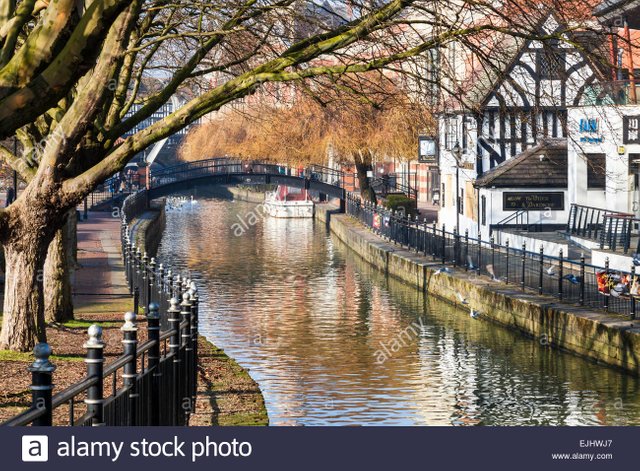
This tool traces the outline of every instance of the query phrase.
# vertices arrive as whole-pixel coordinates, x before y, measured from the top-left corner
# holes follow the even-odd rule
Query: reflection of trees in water
[[[536,342],[486,322],[469,319],[467,312],[461,312],[375,270],[345,248],[334,236],[329,241],[323,230],[312,230],[313,222],[269,220],[250,228],[243,237],[233,237],[231,227],[238,215],[254,206],[250,204],[211,201],[196,215],[171,215],[167,224],[172,238],[164,242],[163,251],[184,253],[175,257],[202,276],[201,291],[216,339],[258,379],[280,423],[295,423],[331,413],[336,421],[353,415],[355,422],[374,417],[432,424],[571,423],[590,421],[618,423],[638,423],[638,381],[623,374],[550,349],[541,348]],[[375,354],[382,344],[387,345],[409,326],[422,322],[417,335],[404,336],[402,344],[382,366],[375,363]],[[624,410],[614,409],[616,397],[623,397]]]
[[[530,424],[572,424],[588,422],[595,424],[638,424],[640,420],[639,380],[611,368],[600,366],[579,357],[540,345],[537,341],[490,323],[471,319],[465,311],[461,311],[433,297],[425,297],[422,292],[392,278],[386,278],[381,282],[386,283],[391,301],[399,312],[410,318],[416,312],[425,312],[424,324],[429,326],[429,334],[421,336],[419,349],[423,363],[437,361],[443,366],[439,370],[452,391],[463,391],[456,395],[452,420],[473,423],[498,424],[507,419],[530,418]],[[373,279],[382,277],[354,255],[354,263]],[[425,377],[427,385],[430,369],[427,365]],[[423,352],[436,352],[428,356]]]

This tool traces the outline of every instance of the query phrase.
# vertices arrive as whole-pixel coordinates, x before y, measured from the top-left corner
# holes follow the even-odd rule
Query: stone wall
[[[428,257],[422,257],[380,238],[345,214],[332,214],[335,210],[333,206],[317,205],[316,216],[321,221],[326,221],[332,232],[365,260],[386,274],[412,284],[417,288],[468,311],[472,308],[479,313],[480,318],[517,330],[538,340],[541,344],[559,348],[610,365],[623,369],[635,375],[640,375],[640,320],[630,321],[618,316],[570,305],[559,304],[556,299],[522,291],[517,287],[491,281],[487,278],[455,269],[449,274],[435,274],[441,264],[434,262]],[[462,305],[458,293],[470,303]]]

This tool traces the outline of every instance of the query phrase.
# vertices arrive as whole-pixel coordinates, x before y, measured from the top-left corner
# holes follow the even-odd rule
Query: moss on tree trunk
[[[57,231],[54,238],[49,246],[44,271],[44,286],[45,318],[47,322],[63,322],[74,319],[72,293],[72,274],[75,269],[75,247],[77,242],[76,233],[77,220],[75,209],[71,209],[66,217],[64,226]]]

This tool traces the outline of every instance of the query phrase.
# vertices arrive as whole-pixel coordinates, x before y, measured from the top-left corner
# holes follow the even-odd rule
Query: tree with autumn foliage
[[[288,90],[289,102],[276,101],[263,97],[255,108],[229,111],[194,129],[188,134],[178,153],[183,160],[190,161],[216,156],[230,156],[242,159],[259,159],[295,165],[326,164],[330,157],[339,163],[355,167],[362,197],[374,201],[375,196],[367,176],[376,160],[410,160],[415,155],[419,133],[433,131],[434,123],[430,107],[396,83],[401,77],[375,73],[358,76],[357,80],[347,77],[314,80],[313,86]]]

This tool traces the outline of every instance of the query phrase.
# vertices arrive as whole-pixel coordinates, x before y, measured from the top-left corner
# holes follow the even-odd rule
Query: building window
[[[458,136],[458,122],[456,118],[448,117],[450,118],[446,118],[445,125],[445,150],[452,150],[459,141]]]
[[[460,188],[459,190],[458,209],[459,214],[464,214],[464,189]]]
[[[564,53],[554,48],[539,51],[537,59],[538,65],[538,74],[541,80],[561,80],[565,75],[565,57]]]
[[[587,168],[587,189],[593,189],[604,190],[606,187],[606,154],[586,154]]]
[[[486,226],[486,196],[482,195],[481,198],[481,225]]]
[[[440,199],[442,207],[445,207],[446,205],[446,196],[445,187],[445,183],[442,183],[441,186],[441,195]]]

